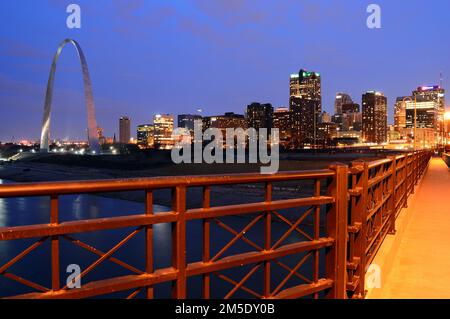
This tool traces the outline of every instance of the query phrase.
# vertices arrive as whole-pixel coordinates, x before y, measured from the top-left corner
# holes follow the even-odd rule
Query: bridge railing
[[[386,234],[395,232],[395,219],[426,168],[430,156],[429,152],[417,152],[371,162],[354,162],[350,168],[339,163],[325,170],[278,173],[274,175],[246,174],[149,178],[136,179],[0,185],[0,198],[48,196],[50,200],[49,223],[0,228],[0,242],[35,239],[33,243],[5,262],[0,260],[0,276],[21,284],[29,289],[27,293],[5,297],[26,298],[85,298],[111,294],[120,291],[127,292],[128,299],[138,296],[155,297],[155,287],[162,283],[171,283],[172,298],[190,298],[189,280],[194,277],[201,278],[201,298],[231,298],[242,293],[258,298],[279,298],[324,297],[333,298],[364,297],[364,274]],[[139,214],[96,219],[60,221],[59,202],[61,196],[73,194],[85,194],[124,191],[145,191],[145,211]],[[81,288],[73,289],[61,283],[61,241],[68,242],[95,255],[97,259],[83,270],[76,279],[84,279]],[[13,273],[14,266],[48,241],[50,242],[50,280],[46,286]],[[258,202],[213,206],[211,188],[220,185],[236,185],[253,184],[263,185],[264,199]],[[171,224],[171,266],[161,268],[155,262],[154,225]],[[131,228],[131,232],[105,252],[82,240],[79,234]],[[142,232],[145,267],[140,268],[112,256],[121,248]],[[275,195],[274,185],[281,182],[307,182],[312,184],[312,194],[300,193],[293,198],[285,199]],[[187,256],[187,226],[196,221],[201,222],[201,239],[196,245],[201,245],[201,257],[193,260]],[[85,282],[98,267],[107,260],[127,270],[130,274]],[[154,213],[154,191],[170,188],[173,203],[170,211]],[[192,188],[202,188],[202,207],[188,208],[189,198],[187,191]],[[239,230],[226,219],[234,216],[246,216],[246,224]],[[230,289],[217,296],[216,279],[229,284]],[[217,243],[219,228],[232,236],[230,240]],[[251,250],[231,249],[238,242],[244,242]],[[274,232],[275,225],[279,229],[282,224],[286,230]],[[234,278],[228,273],[235,269]]]
[[[358,298],[363,298],[365,294],[365,275],[385,237],[389,234],[396,234],[395,222],[402,208],[406,208],[409,196],[414,193],[414,188],[425,171],[432,154],[428,151],[417,151],[412,153],[393,156],[372,162],[354,161],[349,169],[350,178],[349,183],[348,247],[347,258],[347,289],[349,297]]]
[[[282,173],[274,175],[244,174],[221,176],[180,177],[74,182],[25,184],[0,186],[0,197],[47,196],[51,197],[51,204],[49,224],[33,225],[0,228],[0,241],[19,240],[29,238],[36,238],[35,242],[0,267],[0,275],[25,285],[36,291],[15,297],[22,298],[80,298],[97,296],[119,291],[132,290],[128,297],[133,297],[143,290],[148,298],[153,298],[153,286],[165,282],[172,282],[172,296],[176,298],[188,298],[187,281],[189,277],[200,276],[202,281],[202,297],[210,298],[212,275],[230,284],[232,288],[220,298],[231,298],[239,289],[247,292],[250,296],[264,298],[290,298],[311,295],[318,297],[319,292],[334,298],[343,298],[345,293],[345,274],[339,270],[345,268],[345,221],[346,203],[345,199],[347,170],[345,166],[336,166],[330,169],[315,171]],[[146,206],[144,214],[102,219],[77,220],[65,222],[59,222],[58,200],[60,196],[70,194],[126,191],[144,190],[146,195]],[[71,289],[61,284],[60,245],[61,240],[68,241],[97,255],[98,259],[82,271],[83,284],[80,289]],[[10,270],[13,265],[24,258],[48,239],[51,243],[51,283],[45,286],[13,274]],[[219,185],[231,185],[263,182],[265,197],[262,202],[223,206],[211,206],[211,187]],[[160,224],[170,224],[172,228],[172,262],[170,267],[155,269],[153,227]],[[109,250],[105,252],[77,238],[77,234],[132,227],[132,231]],[[145,269],[139,269],[112,255],[140,232],[145,232]],[[314,182],[314,194],[306,197],[276,200],[272,198],[273,184],[282,181],[307,181]],[[202,259],[187,263],[187,251],[186,224],[199,219],[202,224],[201,242],[196,243],[202,246]],[[130,275],[85,283],[85,277],[98,267],[106,259],[130,271]],[[153,213],[153,192],[159,189],[172,189],[172,211]],[[187,189],[200,186],[203,190],[202,207],[187,209]],[[220,239],[211,230],[212,224],[217,225],[232,234],[232,239],[213,252],[212,241]],[[248,215],[248,222],[244,228],[237,230],[224,221],[224,217]],[[259,270],[260,281],[264,283],[261,291],[246,286],[246,282]],[[246,265],[251,267],[239,281],[223,272],[233,268],[243,269]],[[230,253],[230,248],[238,241],[245,241],[253,250],[240,253]],[[273,218],[288,226],[286,231],[275,238],[272,234]],[[281,267],[286,275],[275,283],[271,269],[274,265]],[[258,222],[263,225],[263,231],[252,238],[248,235]],[[309,218],[313,223],[312,231],[308,234],[301,226]],[[308,274],[299,270],[307,261],[313,261]],[[320,216],[326,216],[327,230],[321,233]],[[299,259],[293,265],[281,259],[289,256]],[[303,284],[289,285],[288,281],[294,276]],[[289,238],[294,232],[302,237],[294,242]],[[296,209],[296,213],[282,214],[280,210]],[[318,269],[323,267],[322,263],[326,264],[326,275]],[[325,195],[321,190],[326,186]],[[262,236],[263,242],[257,242]]]
[[[443,152],[442,154],[442,158],[448,167],[450,168],[450,153]]]

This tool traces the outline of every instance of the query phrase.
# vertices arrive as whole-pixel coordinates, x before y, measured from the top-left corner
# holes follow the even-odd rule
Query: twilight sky
[[[246,105],[254,101],[273,103],[275,107],[288,105],[289,74],[303,68],[320,72],[322,76],[324,110],[332,113],[335,93],[339,91],[347,92],[360,104],[362,91],[374,89],[383,91],[388,98],[390,123],[396,96],[407,95],[418,85],[439,84],[439,72],[444,74],[443,86],[448,89],[450,74],[450,41],[446,35],[450,28],[450,1],[446,0],[159,0],[0,0],[0,141],[39,138],[46,84],[53,55],[60,42],[67,37],[77,40],[85,52],[92,79],[98,122],[108,137],[118,132],[118,119],[122,114],[132,117],[132,132],[136,124],[149,123],[155,113],[194,113],[201,107],[204,115],[215,115],[230,111],[243,114]],[[77,139],[85,137],[86,113],[80,66],[74,48],[67,46],[60,59],[56,76],[52,123],[52,137]],[[80,4],[82,11],[82,29],[66,28],[66,7],[71,3]],[[366,8],[371,3],[378,3],[382,9],[382,29],[368,29]]]

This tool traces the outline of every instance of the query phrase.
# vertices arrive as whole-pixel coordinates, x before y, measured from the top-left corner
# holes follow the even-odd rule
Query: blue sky
[[[450,25],[450,1],[444,0],[370,0],[139,0],[17,0],[0,2],[0,141],[39,137],[46,83],[53,55],[60,42],[66,38],[73,38],[81,44],[87,58],[92,78],[98,121],[108,137],[118,132],[118,118],[122,115],[131,116],[133,125],[150,122],[154,113],[192,113],[201,107],[205,115],[221,114],[228,110],[243,114],[245,106],[254,101],[271,103],[275,106],[288,106],[289,74],[304,68],[320,72],[322,76],[324,110],[332,112],[335,92],[346,91],[360,104],[362,92],[373,89],[383,91],[388,98],[391,122],[395,97],[409,94],[418,85],[439,84],[439,73],[443,72],[445,89],[449,85],[450,69],[450,43],[447,35]],[[60,59],[56,76],[52,123],[52,137],[77,139],[85,136],[86,116],[80,68],[75,50],[67,45]],[[80,4],[82,11],[82,28],[78,30],[66,28],[66,7],[71,3]],[[368,30],[366,8],[372,2],[382,7],[382,29]]]

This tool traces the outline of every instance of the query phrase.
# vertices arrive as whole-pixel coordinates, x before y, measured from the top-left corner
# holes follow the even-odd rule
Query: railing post
[[[334,238],[335,242],[333,246],[327,249],[326,254],[326,271],[327,277],[333,279],[334,283],[327,296],[328,298],[341,299],[346,299],[346,285],[347,281],[346,274],[347,236],[348,191],[348,166],[341,164],[330,165],[330,169],[335,171],[335,175],[328,189],[329,196],[331,196],[335,199],[335,203],[329,206],[327,213],[327,236]]]
[[[417,185],[419,180],[420,168],[420,151],[417,151],[414,158],[415,162],[415,171],[414,178],[415,176],[415,181],[414,185]]]
[[[355,171],[352,177],[352,187],[355,194],[352,196],[350,205],[349,226],[353,230],[354,234],[349,233],[349,241],[353,236],[353,251],[348,253],[348,274],[353,273],[353,277],[357,277],[348,283],[353,285],[354,291],[352,298],[364,298],[365,292],[365,266],[366,232],[367,204],[366,202],[368,187],[368,164],[362,160],[352,161],[352,167]],[[349,244],[349,249],[351,249],[352,244],[350,241]]]
[[[202,222],[202,234],[203,232],[202,241],[203,242],[202,261],[205,263],[209,262],[210,258],[210,231],[211,227],[210,223],[210,219],[203,219]],[[210,299],[210,286],[211,278],[209,273],[203,274],[202,290],[202,294],[204,299]],[[210,193],[211,189],[210,186],[203,186],[203,209],[210,209],[210,200],[211,202]]]
[[[391,194],[390,197],[388,204],[388,208],[390,212],[389,219],[390,219],[389,223],[390,223],[388,234],[395,235],[396,231],[395,223],[396,219],[396,199],[397,171],[397,160],[396,156],[390,156],[387,158],[390,158],[392,162],[391,163],[391,174],[389,186]]]
[[[149,225],[145,227],[146,249],[146,274],[150,274],[154,272],[153,256],[153,225]],[[152,190],[145,190],[146,198],[146,203],[145,214],[148,216],[153,214],[153,195]],[[145,288],[146,294],[146,299],[153,299],[154,295],[154,290],[151,286]]]
[[[59,244],[59,236],[51,236],[51,253],[52,275],[52,290],[57,292],[60,288],[60,267]],[[57,225],[59,222],[58,195],[52,195],[50,201],[50,221],[52,225]]]
[[[272,219],[272,215],[271,211],[266,211],[264,221],[264,249],[267,251],[271,249],[272,243],[271,227]],[[271,266],[270,261],[264,261],[264,297],[268,298],[271,294]],[[268,181],[265,185],[265,202],[270,203],[272,200],[273,184]]]
[[[411,194],[414,194],[415,188],[414,189],[415,180],[414,176],[415,172],[414,171],[415,169],[414,164],[415,152],[413,152],[411,156],[411,187]]]
[[[186,221],[185,217],[186,205],[186,186],[177,186],[173,191],[172,196],[173,204],[172,203],[173,211],[177,213],[177,221],[172,224],[172,265],[178,272],[177,278],[173,284],[172,291],[173,298],[182,299],[186,299]]]
[[[409,174],[410,168],[409,164],[410,158],[410,154],[406,154],[405,157],[405,179],[404,183],[405,187],[405,191],[404,208],[408,208],[408,201],[410,188],[409,185]]]

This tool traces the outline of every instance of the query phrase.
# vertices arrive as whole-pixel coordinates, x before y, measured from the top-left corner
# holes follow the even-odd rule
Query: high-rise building
[[[154,116],[153,125],[154,123],[154,143],[156,148],[163,149],[172,149],[175,142],[172,135],[174,128],[174,116],[169,114],[158,114]]]
[[[362,128],[363,142],[370,143],[375,143],[379,144],[387,142],[387,99],[382,92],[368,91],[362,95]]]
[[[336,123],[328,122],[323,122],[318,124],[318,144],[322,145],[322,147],[328,147],[332,145],[333,145],[333,141],[337,136],[337,127]]]
[[[434,101],[438,103],[440,109],[445,109],[445,90],[439,86],[437,85],[435,86],[426,86],[418,87],[417,90],[413,91],[413,97],[415,97],[418,102],[423,102]]]
[[[245,116],[240,114],[236,114],[232,112],[228,112],[223,115],[213,116],[204,118],[203,123],[207,123],[208,127],[204,127],[204,129],[209,128],[218,128],[222,130],[223,137],[225,136],[226,128],[241,128],[245,129],[247,128]]]
[[[131,134],[131,122],[129,117],[123,116],[119,118],[119,142],[125,144],[129,143],[130,142]]]
[[[178,128],[184,128],[190,132],[191,136],[193,136],[194,132],[194,124],[195,120],[202,120],[202,116],[200,115],[186,114],[180,114],[182,115],[178,115]]]
[[[265,128],[268,130],[268,134],[270,134],[271,129],[273,126],[273,108],[270,103],[262,104],[254,102],[247,106],[246,117],[247,127],[256,129],[257,131],[261,128]]]
[[[401,97],[397,98],[394,110],[394,129],[399,132],[403,138],[407,137],[411,140],[415,139],[416,146],[431,146],[436,145],[443,141],[444,133],[445,129],[443,123],[444,123],[445,103],[445,90],[438,86],[422,86],[413,91],[411,96]],[[416,125],[416,137],[414,137],[414,125]],[[416,119],[414,116],[416,113]]]
[[[299,147],[303,146],[306,144],[312,145],[316,142],[317,126],[319,122],[319,117],[322,110],[321,85],[321,77],[319,73],[315,72],[309,72],[302,69],[298,74],[291,74],[290,79],[290,108],[292,119],[292,136],[294,144]]]
[[[106,139],[103,133],[103,128],[102,128],[98,126],[97,128],[98,140],[100,145],[106,144]]]
[[[361,131],[362,129],[362,113],[360,112],[351,112],[347,113],[343,113],[342,116],[341,131]]]
[[[223,138],[224,145],[226,145],[226,129],[229,128],[238,129],[236,128],[241,128],[245,130],[247,128],[247,124],[245,116],[240,114],[236,114],[232,112],[228,112],[223,115],[215,116],[203,117],[203,131],[209,128],[216,128],[220,130]]]
[[[342,104],[341,109],[342,113],[340,114],[340,118],[339,127],[341,131],[361,131],[362,127],[362,115],[360,111],[360,105],[352,102],[353,103],[346,103]]]
[[[323,112],[322,112],[320,116],[320,121],[318,122],[323,123],[328,123],[332,122],[331,119],[331,117],[329,113],[325,111]]]
[[[336,123],[338,131],[342,131],[343,118],[343,114],[334,114],[331,119],[331,122]]]
[[[291,115],[288,107],[280,107],[275,110],[273,114],[273,128],[277,128],[279,131],[279,135],[280,143],[285,146],[286,146],[290,143],[291,139]]]
[[[432,128],[435,132],[435,144],[442,144],[445,131],[444,126],[445,102],[445,90],[437,85],[435,86],[426,86],[418,87],[416,91],[413,91],[412,96],[417,103],[416,107],[417,115],[417,128]],[[414,110],[410,110],[411,103],[406,105],[406,123],[407,127],[413,126],[414,118]]]
[[[137,144],[140,148],[144,149],[149,148],[153,148],[154,146],[154,125],[148,124],[137,125]]]
[[[357,123],[352,123],[352,119],[358,118],[359,109],[359,105],[356,103],[354,103],[350,95],[346,93],[341,92],[336,94],[335,101],[334,109],[335,113],[332,118],[332,122],[336,123],[338,131],[347,131],[351,129],[349,127],[359,126]]]
[[[353,103],[352,99],[349,94],[343,93],[342,92],[336,94],[335,101],[334,110],[335,114],[342,114],[343,112],[343,105],[347,104],[351,104]]]
[[[360,105],[352,102],[353,103],[348,103],[342,104],[341,108],[342,114],[355,113],[361,112],[360,111]]]
[[[411,97],[407,96],[403,96],[401,97],[397,97],[394,107],[394,130],[400,134],[400,137],[404,137],[405,130],[406,126],[406,103],[407,101],[412,99]]]

